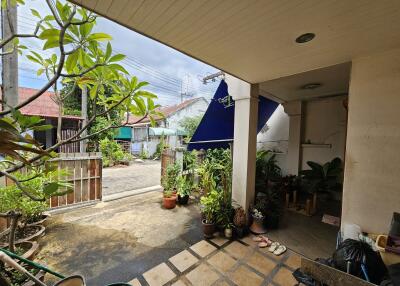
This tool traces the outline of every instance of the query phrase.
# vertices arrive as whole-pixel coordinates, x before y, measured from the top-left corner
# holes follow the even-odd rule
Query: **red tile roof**
[[[46,91],[46,92],[33,101],[27,105],[21,108],[20,111],[25,115],[34,115],[49,118],[58,118],[59,113],[58,108],[58,104],[57,106],[56,102],[51,98],[54,97],[54,93],[50,91]],[[19,102],[22,102],[26,100],[36,93],[39,90],[30,88],[20,87],[19,90]],[[82,117],[69,115],[64,115],[63,118],[70,119],[76,119],[74,120],[82,119]],[[0,98],[1,96],[1,88],[0,90]]]
[[[204,98],[202,97],[197,97],[199,98],[194,98],[184,101],[181,103],[176,105],[161,107],[157,109],[159,111],[163,113],[165,118],[167,118],[171,116],[175,113],[198,101],[200,100],[204,100]],[[134,116],[130,115],[129,118],[128,125],[134,125],[137,121],[141,119],[141,117]],[[139,123],[137,124],[149,123],[151,118],[147,117]],[[164,118],[156,116],[155,120],[157,121],[161,120]]]

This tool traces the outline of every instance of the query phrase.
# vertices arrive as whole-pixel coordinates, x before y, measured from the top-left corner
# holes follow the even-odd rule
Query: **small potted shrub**
[[[190,193],[191,193],[193,187],[190,181],[186,177],[182,176],[181,176],[178,181],[178,187],[177,191],[178,199],[178,203],[181,205],[186,205],[188,202]]]
[[[167,209],[171,209],[175,208],[176,204],[176,195],[171,191],[164,191],[163,194],[163,206]]]
[[[204,219],[202,220],[203,228],[203,232],[205,237],[208,238],[212,238],[215,231],[215,216],[218,212],[219,208],[219,193],[215,190],[210,191],[207,196],[203,196],[200,201],[203,215],[204,215]]]
[[[255,234],[262,234],[266,233],[266,229],[265,229],[263,224],[264,222],[264,218],[265,218],[261,211],[257,210],[259,209],[254,208],[251,213],[253,220],[253,222],[251,226],[250,227],[250,231]]]
[[[243,237],[245,233],[246,221],[246,214],[243,208],[241,207],[239,207],[235,209],[235,215],[234,213],[233,223],[235,228],[235,232],[238,237],[241,238]]]
[[[230,222],[229,222],[225,224],[224,229],[224,235],[227,239],[231,239],[233,235],[233,230],[232,232],[233,226],[234,225]]]

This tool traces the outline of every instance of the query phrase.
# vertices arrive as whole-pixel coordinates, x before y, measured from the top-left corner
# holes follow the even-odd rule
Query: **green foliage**
[[[140,151],[139,157],[140,159],[145,160],[149,158],[149,155],[146,149],[142,148],[141,153]]]
[[[190,117],[186,117],[182,119],[179,123],[179,125],[183,128],[186,133],[185,142],[188,143],[196,130],[202,119],[203,115],[197,115],[199,116]]]
[[[226,191],[230,190],[231,184],[232,165],[231,154],[229,149],[211,149],[207,151],[206,156],[202,163],[198,169],[198,171],[200,178],[200,185],[203,189],[206,192],[219,186],[221,188]]]
[[[278,180],[281,176],[281,168],[277,164],[275,156],[277,156],[268,150],[257,151],[256,160],[256,189],[260,190],[264,189],[267,185],[269,181],[274,181]]]
[[[321,165],[315,162],[310,161],[306,162],[311,169],[301,171],[301,173],[304,185],[307,191],[311,193],[325,193],[340,192],[342,189],[342,179],[343,173],[342,160],[337,157],[331,161]]]
[[[162,179],[162,185],[165,191],[172,191],[177,190],[179,182],[180,172],[181,174],[181,169],[180,165],[176,162],[176,163],[168,165],[166,169],[165,175]]]
[[[201,197],[200,201],[202,213],[204,214],[206,221],[206,223],[215,223],[216,221],[217,214],[219,213],[220,209],[220,207],[221,193],[215,190],[211,190],[206,196]]]
[[[109,138],[104,138],[104,139],[100,141],[100,151],[102,152],[103,158],[103,166],[108,167],[108,166],[112,166],[118,162],[119,161],[123,160],[125,156],[125,154],[120,145],[116,141],[108,139]]]
[[[283,212],[282,197],[282,193],[279,188],[275,186],[270,188],[266,188],[262,193],[258,193],[255,204],[254,208],[261,212],[266,219],[268,225],[268,221],[273,222],[277,222],[281,216]]]
[[[186,176],[181,175],[178,177],[177,184],[177,192],[181,197],[192,194],[191,193],[193,188],[193,183],[191,179],[186,175]]]
[[[163,151],[164,150],[169,147],[167,143],[165,141],[165,136],[163,133],[160,138],[160,142],[158,143],[156,147],[156,151],[153,156],[155,157],[153,158],[160,158]]]

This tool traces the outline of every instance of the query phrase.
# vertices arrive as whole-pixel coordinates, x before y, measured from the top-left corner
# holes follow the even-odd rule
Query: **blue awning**
[[[229,144],[233,142],[234,128],[234,102],[228,92],[228,87],[225,81],[222,80],[207,110],[194,134],[191,139],[188,146],[188,150],[193,150],[221,148],[229,148]],[[278,103],[259,95],[258,120],[258,132],[259,132],[279,105]]]

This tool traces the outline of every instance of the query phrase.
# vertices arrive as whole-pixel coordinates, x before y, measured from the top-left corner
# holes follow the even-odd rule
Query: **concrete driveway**
[[[172,210],[167,210],[161,207],[162,196],[161,192],[155,191],[109,202],[101,202],[94,206],[69,211],[63,214],[53,215],[46,230],[46,234],[40,241],[41,249],[38,257],[41,262],[56,271],[65,275],[80,274],[85,275],[88,286],[101,286],[120,281],[129,281],[144,272],[157,265],[202,239],[201,222],[198,204],[192,203],[187,206],[178,206]],[[55,282],[49,274],[47,283]]]
[[[133,195],[138,190],[160,185],[161,171],[161,165],[160,161],[146,160],[142,163],[134,162],[129,166],[120,166],[103,169],[103,197],[114,195],[121,193],[127,193],[132,192]]]

